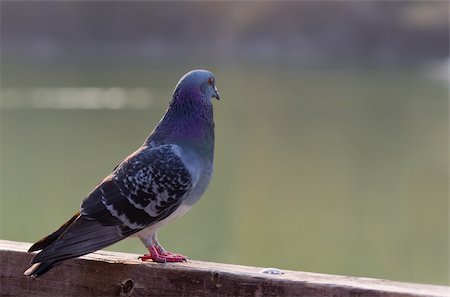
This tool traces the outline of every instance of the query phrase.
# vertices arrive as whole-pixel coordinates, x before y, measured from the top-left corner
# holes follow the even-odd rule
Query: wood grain
[[[261,273],[262,268],[195,261],[184,263],[160,264],[149,262],[144,263],[137,259],[138,255],[133,254],[99,251],[80,258],[66,261],[38,279],[24,277],[22,272],[28,268],[32,255],[25,252],[31,244],[0,240],[0,296],[7,296],[201,296],[331,296],[335,297],[346,296],[434,296],[438,297],[450,296],[450,287],[396,282],[385,280],[332,275],[284,270],[283,275],[273,275]]]

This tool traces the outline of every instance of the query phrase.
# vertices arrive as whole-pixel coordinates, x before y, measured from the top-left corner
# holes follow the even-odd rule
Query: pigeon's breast
[[[212,176],[213,170],[213,158],[206,158],[199,153],[193,149],[188,149],[175,146],[174,152],[180,157],[183,163],[191,175],[192,179],[192,190],[188,193],[183,202],[184,205],[191,206],[198,200],[205,191],[208,186]]]

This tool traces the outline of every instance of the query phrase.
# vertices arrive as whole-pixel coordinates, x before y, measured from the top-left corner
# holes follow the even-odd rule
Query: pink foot
[[[182,255],[164,251],[161,247],[155,246],[151,246],[149,249],[150,254],[146,254],[140,257],[139,258],[143,261],[151,260],[158,263],[173,262],[180,262],[187,261],[188,257]]]

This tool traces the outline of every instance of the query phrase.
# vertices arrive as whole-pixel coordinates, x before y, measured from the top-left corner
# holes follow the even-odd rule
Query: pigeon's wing
[[[47,246],[33,259],[32,263],[48,261],[58,261],[83,255],[108,246],[161,220],[173,213],[193,187],[193,180],[191,175],[179,155],[180,148],[173,145],[164,145],[152,148],[142,148],[123,161],[112,174],[103,180],[88,196],[83,202],[80,215],[56,240]]]
[[[105,225],[115,224],[119,223],[127,228],[140,230],[169,216],[181,203],[184,197],[192,189],[195,182],[179,155],[181,148],[176,145],[165,144],[157,147],[149,148],[144,147],[137,151],[122,162],[111,175],[106,178],[83,202],[81,212],[85,217],[96,220]]]

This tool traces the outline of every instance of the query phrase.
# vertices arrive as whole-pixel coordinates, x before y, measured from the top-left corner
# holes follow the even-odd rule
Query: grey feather
[[[45,248],[32,259],[32,264],[40,262],[65,260],[86,254],[105,247],[114,243],[133,233],[133,231],[122,233],[117,226],[101,226],[99,222],[92,220],[88,220],[81,215],[55,242]]]
[[[142,229],[170,215],[180,204],[183,198],[192,188],[192,178],[181,160],[172,150],[172,145],[163,145],[155,147],[143,147],[126,159],[115,169],[113,173],[100,183],[94,191],[89,194],[82,204],[82,214],[87,218],[98,220],[104,225],[124,225],[132,229]]]

